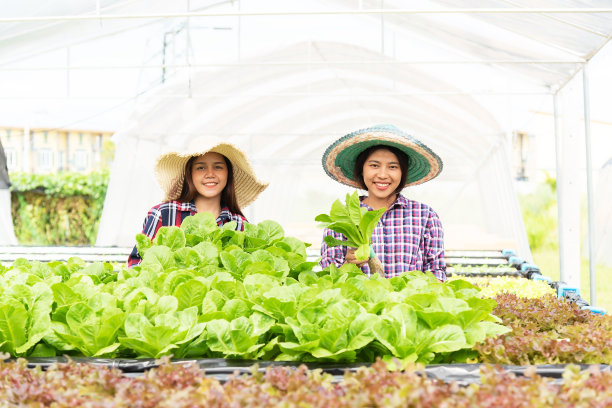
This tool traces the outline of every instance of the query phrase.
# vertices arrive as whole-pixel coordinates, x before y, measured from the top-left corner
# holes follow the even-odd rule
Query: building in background
[[[9,172],[50,173],[64,171],[89,172],[103,167],[108,159],[106,152],[111,144],[110,139],[113,132],[103,131],[72,129],[59,129],[0,127],[0,139],[4,147]]]
[[[524,131],[514,131],[512,134],[512,167],[514,176],[517,181],[527,181],[533,178],[535,169],[535,155],[532,151],[532,146],[535,136]]]

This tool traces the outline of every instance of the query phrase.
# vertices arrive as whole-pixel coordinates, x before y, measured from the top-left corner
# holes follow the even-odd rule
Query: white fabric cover
[[[260,176],[273,184],[245,214],[253,221],[276,218],[292,232],[318,246],[320,231],[312,230],[313,216],[329,209],[330,202],[344,192],[323,176],[319,161],[323,147],[346,132],[379,123],[391,123],[420,137],[443,157],[446,167],[440,178],[406,194],[421,199],[438,209],[446,228],[448,246],[510,246],[529,259],[508,166],[508,134],[526,124],[524,112],[537,105],[537,98],[549,98],[560,89],[612,38],[612,12],[589,10],[612,7],[610,0],[510,0],[425,0],[413,3],[402,0],[237,0],[101,0],[94,2],[58,0],[9,2],[3,7],[1,31],[0,121],[4,126],[116,130],[117,154],[98,241],[99,245],[128,244],[139,229],[147,209],[162,197],[152,176],[152,162],[163,144],[175,147],[194,135],[215,133],[245,147]],[[127,111],[133,112],[130,123],[125,123]]]
[[[612,204],[612,189],[609,187],[612,186],[612,158],[610,158],[600,170],[599,168],[598,180],[595,186],[594,226],[594,252],[596,265],[602,264],[608,266],[612,266]],[[588,246],[584,245],[585,249]]]
[[[11,195],[9,189],[0,189],[0,245],[17,245],[17,241],[14,232],[11,213]]]
[[[440,96],[415,94],[377,97],[359,95],[366,92],[386,93],[398,88],[426,89],[434,84],[447,87],[441,80],[415,68],[396,70],[391,66],[380,65],[374,68],[356,64],[336,68],[319,64],[311,66],[297,64],[275,67],[266,75],[256,75],[248,65],[232,67],[221,71],[193,73],[191,80],[192,97],[150,97],[151,103],[136,111],[129,127],[115,135],[117,150],[96,245],[130,245],[141,228],[147,210],[161,200],[162,194],[153,177],[153,163],[159,153],[173,146],[182,146],[193,137],[203,135],[221,137],[241,147],[250,158],[259,178],[270,181],[270,186],[244,213],[252,223],[271,218],[281,223],[288,233],[319,247],[322,231],[317,228],[313,217],[322,212],[328,212],[332,202],[350,190],[327,177],[321,166],[322,153],[331,142],[349,132],[380,123],[390,123],[414,135],[439,154],[444,162],[444,171],[431,182],[404,190],[408,197],[424,201],[438,211],[447,228],[447,248],[515,248],[530,257],[516,197],[513,191],[505,138],[491,114],[468,95]],[[319,42],[294,44],[276,53],[263,56],[261,60],[286,60],[294,56],[309,54],[315,63],[342,55],[353,60],[381,58],[374,53],[363,48],[344,44]],[[184,91],[184,82],[178,82],[161,88],[158,94],[177,95]],[[322,97],[308,91],[314,88],[327,90]],[[264,98],[261,89],[276,89]]]

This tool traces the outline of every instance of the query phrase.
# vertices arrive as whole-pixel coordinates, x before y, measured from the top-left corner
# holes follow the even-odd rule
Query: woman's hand
[[[366,263],[368,262],[369,258],[365,260],[357,260],[355,254],[356,248],[348,248],[347,253],[345,257],[345,262],[355,264],[360,267]]]

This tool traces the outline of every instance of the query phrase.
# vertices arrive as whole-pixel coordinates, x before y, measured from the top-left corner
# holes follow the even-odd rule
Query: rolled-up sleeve
[[[428,218],[424,235],[424,260],[423,269],[426,271],[431,271],[437,279],[443,282],[447,280],[446,273],[446,266],[444,258],[444,234],[442,224],[437,214],[434,210],[430,209],[430,213]]]
[[[347,251],[347,246],[338,246],[332,247],[327,244],[324,240],[325,236],[330,236],[336,239],[345,241],[346,239],[343,234],[341,234],[329,229],[325,229],[324,232],[323,241],[321,245],[321,259],[320,264],[323,269],[327,267],[333,263],[336,267],[340,267],[345,263],[345,259]]]
[[[154,207],[148,213],[143,223],[143,228],[142,233],[148,236],[152,241],[162,225],[162,214],[160,210]],[[135,245],[128,258],[128,267],[132,267],[138,265],[142,260],[142,259]]]

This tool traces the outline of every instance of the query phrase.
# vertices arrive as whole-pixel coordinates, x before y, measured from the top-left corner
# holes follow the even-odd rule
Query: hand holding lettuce
[[[314,220],[323,223],[323,226],[344,235],[348,239],[345,241],[339,240],[329,236],[324,237],[325,242],[330,246],[344,245],[352,248],[356,248],[355,255],[357,260],[367,260],[371,271],[379,274],[384,278],[384,269],[382,264],[375,255],[370,246],[372,233],[386,208],[370,211],[366,208],[360,206],[360,202],[357,190],[352,194],[346,194],[345,206],[338,199],[333,203],[329,214],[319,214]]]

